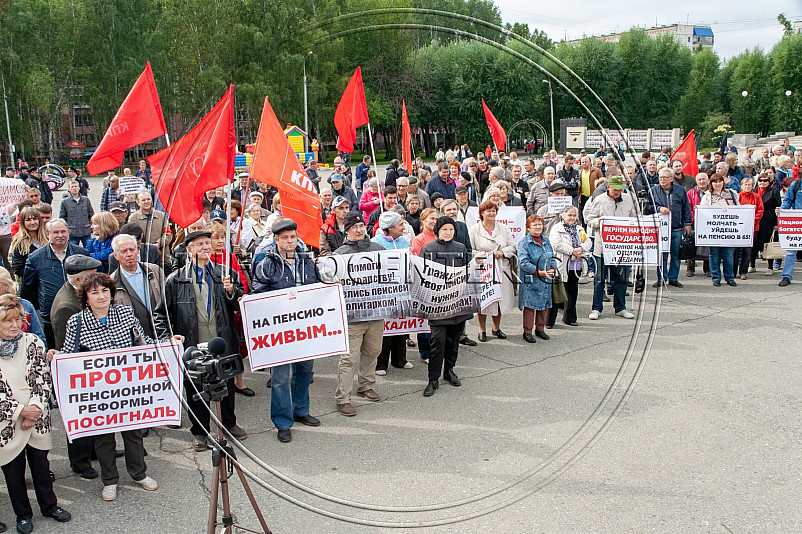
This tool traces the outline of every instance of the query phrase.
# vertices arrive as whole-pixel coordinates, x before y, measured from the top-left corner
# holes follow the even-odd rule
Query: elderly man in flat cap
[[[345,416],[353,416],[357,414],[350,402],[355,372],[355,367],[359,366],[357,395],[371,402],[378,402],[381,398],[373,389],[376,379],[376,365],[382,346],[384,327],[384,319],[357,322],[349,321],[349,352],[341,355],[338,369],[337,386],[335,397],[338,411]],[[357,212],[349,212],[344,218],[344,229],[346,237],[343,245],[334,251],[334,254],[346,255],[362,252],[383,251],[384,247],[368,239],[365,224],[361,214]]]
[[[211,233],[206,231],[195,231],[188,234],[185,240],[187,253],[187,264],[171,274],[166,280],[163,295],[155,311],[155,331],[161,339],[176,334],[184,336],[186,347],[208,342],[215,337],[222,337],[226,342],[226,349],[222,356],[239,354],[239,337],[236,331],[234,313],[239,309],[238,300],[244,294],[242,285],[236,273],[230,267],[228,272],[224,272],[225,267],[211,262]],[[193,399],[197,388],[185,377],[184,385],[187,395],[194,449],[199,452],[207,449],[210,415],[209,409],[202,400]],[[234,378],[227,380],[228,393],[221,402],[222,424],[235,439],[244,440],[248,434],[236,424]]]
[[[297,224],[291,220],[286,218],[276,222],[272,227],[274,242],[261,252],[253,268],[253,281],[254,293],[268,292],[303,285],[314,284],[320,282],[320,274],[314,261],[306,254],[298,243]],[[278,430],[277,439],[284,443],[292,441],[291,428],[295,422],[314,427],[319,426],[321,421],[309,414],[309,386],[313,377],[313,360],[307,360],[271,367],[271,420]]]

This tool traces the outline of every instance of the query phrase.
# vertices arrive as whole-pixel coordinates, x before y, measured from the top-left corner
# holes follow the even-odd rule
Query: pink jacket
[[[360,200],[359,208],[361,209],[366,225],[372,213],[379,207],[379,204],[375,204],[373,201],[374,198],[381,200],[379,194],[374,194],[369,190],[364,191]]]

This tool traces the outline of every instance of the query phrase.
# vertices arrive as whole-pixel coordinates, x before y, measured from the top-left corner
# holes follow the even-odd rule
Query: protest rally
[[[0,531],[136,532],[234,532],[259,523],[259,531],[368,532],[400,527],[433,529],[464,521],[467,531],[492,529],[499,510],[523,510],[528,522],[540,516],[520,505],[575,464],[624,419],[637,426],[637,437],[616,435],[600,463],[626,454],[639,456],[619,472],[643,486],[616,490],[640,498],[654,486],[668,492],[672,482],[654,480],[657,463],[685,474],[684,460],[705,463],[705,480],[766,433],[764,448],[792,450],[799,404],[795,333],[798,304],[797,260],[802,260],[802,110],[799,97],[802,26],[780,14],[781,31],[770,53],[757,48],[719,63],[709,25],[674,24],[670,32],[635,29],[603,39],[552,40],[523,23],[502,27],[499,8],[487,0],[487,14],[463,13],[472,23],[509,37],[467,44],[436,39],[403,52],[404,80],[391,78],[369,48],[402,58],[396,36],[375,42],[346,9],[323,24],[314,18],[286,54],[303,70],[303,105],[281,80],[273,84],[219,69],[215,56],[198,103],[171,80],[167,58],[142,50],[124,53],[126,67],[103,67],[116,81],[103,106],[89,105],[102,89],[75,76],[66,95],[43,91],[68,112],[35,112],[35,97],[24,91],[25,68],[1,59],[6,130],[0,138],[5,175],[0,182],[0,390],[3,399],[0,456],[5,482]],[[677,95],[618,93],[587,67],[624,71],[627,46],[658,55],[672,68],[687,68]],[[541,69],[543,84],[522,81],[539,62],[519,54],[516,45],[537,47],[560,74]],[[445,69],[448,47],[477,66],[475,83]],[[650,511],[619,515],[600,531],[643,530]],[[602,489],[569,490],[571,507],[591,506],[578,495],[604,495],[598,510],[622,503]],[[742,472],[764,467],[740,456],[727,484],[745,484]],[[451,18],[446,12],[422,7],[389,9],[391,14]],[[673,510],[661,519],[664,529],[701,531],[701,523],[682,524]],[[0,23],[38,10],[19,0],[0,15]],[[547,531],[503,516],[498,531]],[[595,530],[582,518],[561,521],[554,531]],[[322,35],[333,30],[356,50],[334,50]],[[186,14],[178,6],[160,6],[171,28]],[[700,521],[734,522],[732,515],[705,508]],[[403,29],[390,20],[382,31],[426,31],[418,19]],[[234,16],[211,8],[199,17],[235,23]],[[798,488],[785,471],[757,476]],[[753,88],[748,68],[761,61],[761,89]],[[743,531],[773,531],[759,514]],[[716,490],[704,484],[690,500],[707,500]],[[496,59],[481,70],[476,46]],[[51,76],[43,63],[26,84]],[[695,434],[713,421],[715,440]],[[441,515],[452,506],[465,506],[464,516]],[[177,509],[194,510],[186,524]],[[307,87],[307,71],[321,78]],[[608,484],[588,477],[577,484]]]

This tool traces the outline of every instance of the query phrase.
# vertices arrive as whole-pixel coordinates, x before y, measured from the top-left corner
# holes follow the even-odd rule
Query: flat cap
[[[83,254],[73,254],[65,259],[64,263],[64,267],[67,274],[74,275],[86,271],[93,271],[98,269],[102,264],[99,260]]]
[[[297,230],[297,223],[290,219],[283,219],[273,224],[271,230],[274,235],[277,235],[282,232],[287,231],[291,231]]]
[[[211,238],[211,232],[207,231],[195,231],[188,234],[185,239],[185,244],[189,244],[194,240],[201,237],[207,237]]]

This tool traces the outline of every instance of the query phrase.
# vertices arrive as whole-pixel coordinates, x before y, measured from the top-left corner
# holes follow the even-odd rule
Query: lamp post
[[[784,129],[787,133],[788,129],[788,125],[787,121],[788,117],[789,101],[791,94],[792,96],[792,91],[790,90],[786,90],[785,93],[786,98],[785,115],[785,124]]]
[[[745,100],[748,95],[749,94],[747,90],[743,90],[741,94],[743,98],[742,99],[742,126],[741,133],[745,135]]]
[[[306,134],[304,138],[304,142],[305,152],[308,152],[309,148],[309,142],[308,138],[309,134],[308,125],[308,117],[307,94],[307,78],[305,66],[305,62],[308,57],[313,54],[313,51],[309,51],[304,57],[303,62],[303,78],[304,100],[304,130]]]
[[[5,88],[4,79],[4,75],[0,69],[0,78],[2,78],[2,86],[4,105],[6,120],[7,131],[9,147],[9,155],[10,159],[9,166],[15,166],[15,161],[14,146],[12,141],[8,108],[7,103],[7,98]]]
[[[554,117],[553,94],[552,85],[549,79],[545,79],[541,81],[544,83],[548,83],[549,87],[550,104],[551,116],[551,149],[553,150],[555,149],[554,126]]]

